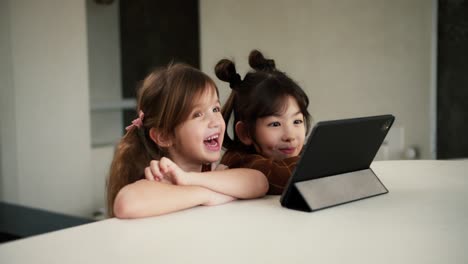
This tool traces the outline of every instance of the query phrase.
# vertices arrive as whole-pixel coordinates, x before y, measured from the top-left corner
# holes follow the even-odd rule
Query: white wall
[[[405,146],[416,145],[420,148],[423,158],[430,158],[430,133],[429,106],[431,71],[430,66],[431,58],[432,10],[434,2],[423,0],[352,0],[299,0],[293,1],[241,0],[236,1],[200,0],[202,70],[208,73],[217,81],[213,71],[214,66],[219,59],[226,57],[235,59],[243,75],[248,69],[247,58],[250,51],[256,47],[275,60],[278,68],[286,72],[304,88],[310,99],[309,110],[316,121],[378,114],[393,113],[397,119],[394,127],[403,127],[405,132],[404,140]],[[230,91],[226,84],[218,81],[223,103]]]
[[[90,131],[87,47],[85,1],[28,1],[17,0],[13,1],[2,1],[2,22],[7,21],[1,32],[2,37],[6,35],[10,43],[6,47],[2,45],[0,53],[11,53],[11,71],[2,72],[2,77],[7,76],[5,82],[3,77],[1,94],[2,100],[8,100],[8,114],[2,114],[2,123],[7,121],[9,126],[5,134],[2,125],[2,189],[17,195],[10,195],[4,192],[2,199],[12,202],[76,215],[90,215],[93,199],[90,160]],[[5,162],[13,168],[4,168]],[[5,147],[4,142],[14,142]],[[5,5],[10,8],[3,9]]]

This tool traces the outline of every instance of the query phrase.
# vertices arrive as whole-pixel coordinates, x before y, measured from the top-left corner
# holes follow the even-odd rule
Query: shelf
[[[93,103],[91,105],[91,112],[115,111],[128,110],[135,110],[136,108],[136,100],[135,98],[131,98],[129,99],[123,99],[119,101],[112,101]]]

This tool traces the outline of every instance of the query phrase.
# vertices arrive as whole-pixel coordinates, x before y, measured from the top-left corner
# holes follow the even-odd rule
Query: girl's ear
[[[253,141],[251,137],[247,126],[244,122],[240,121],[238,121],[235,126],[235,130],[238,137],[242,143],[248,146],[253,144]]]
[[[171,146],[172,144],[172,140],[170,136],[166,135],[165,135],[161,132],[157,131],[155,128],[151,128],[149,132],[149,135],[153,142],[157,144],[160,147],[166,148]]]

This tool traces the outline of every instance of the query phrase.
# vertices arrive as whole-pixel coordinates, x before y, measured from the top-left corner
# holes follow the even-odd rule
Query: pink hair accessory
[[[128,131],[134,127],[141,128],[143,125],[143,121],[144,115],[143,110],[142,112],[140,109],[138,118],[134,119],[132,122],[132,124],[126,127],[126,131]]]

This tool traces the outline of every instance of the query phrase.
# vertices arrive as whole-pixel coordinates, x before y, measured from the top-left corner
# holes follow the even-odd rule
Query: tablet
[[[382,115],[320,122],[315,125],[305,145],[299,161],[280,199],[281,205],[288,208],[306,211],[313,211],[381,194],[387,193],[387,190],[370,168],[371,164],[395,119],[393,115]]]

